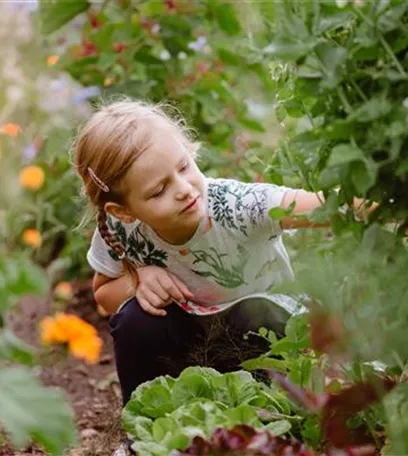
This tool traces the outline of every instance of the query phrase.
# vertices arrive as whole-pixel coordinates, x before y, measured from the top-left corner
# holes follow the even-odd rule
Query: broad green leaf
[[[203,374],[203,371],[198,368],[186,368],[181,374],[174,384],[171,395],[174,406],[176,407],[195,399],[200,398],[213,399],[213,391],[210,380]]]
[[[42,25],[42,29],[45,34],[49,34],[57,30],[79,14],[87,10],[90,6],[89,0],[40,0],[40,18]]]
[[[168,435],[175,434],[179,430],[179,426],[177,424],[175,420],[170,417],[160,417],[154,421],[152,428],[152,433],[154,441],[158,442],[162,442]]]
[[[351,178],[353,183],[354,184],[359,195],[363,195],[376,183],[377,169],[373,166],[371,166],[366,162],[359,161],[351,164],[350,169]]]
[[[0,311],[5,310],[16,302],[16,300],[26,294],[46,294],[48,284],[45,274],[39,267],[35,265],[24,255],[14,257],[9,257],[0,259],[0,298]]]
[[[0,330],[0,359],[7,359],[9,360],[27,364],[32,364],[34,360],[34,349],[28,345],[16,336],[15,337],[14,333],[6,328]]]
[[[163,385],[156,384],[156,385],[150,387],[145,389],[142,393],[140,397],[140,401],[143,406],[141,412],[149,417],[156,418],[163,416],[167,413],[171,412],[174,408],[173,405],[170,391]]]
[[[255,380],[249,372],[241,371],[228,373],[213,380],[213,384],[215,393],[215,400],[219,401],[225,404],[229,407],[233,407],[242,404],[247,404],[256,399],[259,393],[259,388]]]
[[[287,420],[278,420],[267,424],[265,427],[275,436],[279,436],[284,434],[290,431],[291,427],[291,423]]]
[[[241,31],[241,26],[239,21],[233,4],[229,3],[220,3],[217,7],[215,12],[217,20],[222,30],[231,36],[236,35]]]
[[[74,413],[60,392],[54,389],[43,387],[29,370],[19,367],[4,368],[0,369],[0,422],[9,435],[13,444],[19,447],[25,446],[32,439],[43,445],[45,449],[55,456],[61,456],[67,448],[74,444],[76,440],[76,434],[74,424]]]
[[[261,423],[256,412],[254,408],[248,405],[241,405],[234,408],[231,408],[226,411],[225,414],[228,420],[228,427],[232,427],[236,425],[242,424],[251,425],[257,427],[261,426]]]
[[[303,42],[296,42],[292,43],[286,42],[280,42],[272,43],[263,49],[264,53],[273,57],[283,60],[292,61],[302,57],[312,51],[319,41],[310,39],[311,40]]]
[[[350,120],[354,120],[361,123],[370,122],[388,115],[392,108],[391,102],[383,97],[375,97],[362,104],[362,105],[351,113],[348,118]]]
[[[152,435],[153,421],[149,418],[142,416],[136,415],[130,412],[129,409],[125,408],[122,413],[122,423],[124,428],[126,432],[132,435],[132,437],[138,440],[142,440],[147,442],[154,440]]]
[[[229,64],[238,66],[242,64],[243,63],[242,58],[242,57],[237,54],[226,48],[219,48],[217,52],[221,60]]]
[[[355,146],[350,143],[346,144],[341,144],[333,148],[330,155],[328,162],[328,166],[334,166],[343,165],[351,162],[358,161],[362,161],[365,159],[363,151],[359,148]]]

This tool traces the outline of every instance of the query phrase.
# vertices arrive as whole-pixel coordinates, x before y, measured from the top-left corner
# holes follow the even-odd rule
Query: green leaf
[[[34,349],[28,345],[16,336],[15,336],[13,332],[5,328],[0,330],[0,359],[7,359],[9,360],[27,364],[32,364],[34,360]]]
[[[343,165],[355,161],[362,161],[365,159],[363,151],[359,148],[350,143],[345,144],[341,144],[333,148],[331,152],[330,157],[328,161],[328,166],[334,166]]]
[[[217,20],[222,30],[231,36],[236,35],[241,31],[241,26],[236,13],[235,9],[233,5],[229,3],[220,3],[217,7],[215,12]]]
[[[61,456],[67,448],[76,442],[76,434],[74,424],[74,413],[60,392],[50,388],[46,388],[39,384],[38,380],[26,369],[20,367],[4,368],[0,369],[0,422],[9,435],[13,444],[19,447],[25,446],[32,439],[44,446],[47,451],[56,456]]]
[[[0,259],[0,275],[1,279],[0,284],[0,312],[6,309],[12,305],[22,296],[26,294],[45,294],[48,287],[47,279],[44,273],[39,267],[35,265],[24,255]]]
[[[256,412],[254,408],[248,405],[241,405],[234,408],[228,409],[225,413],[226,418],[227,416],[228,422],[228,427],[232,427],[236,425],[243,424],[255,426],[260,426],[260,421]]]
[[[49,34],[57,30],[79,14],[87,10],[90,6],[89,0],[40,0],[40,19],[42,26],[43,33]]]
[[[350,171],[352,181],[359,195],[363,195],[375,184],[377,175],[377,167],[371,166],[366,162],[356,162],[351,164]]]
[[[286,369],[286,362],[281,360],[280,360],[263,355],[257,358],[247,360],[241,363],[241,366],[245,369],[250,371],[260,369],[275,369],[285,373]]]
[[[287,420],[278,420],[267,424],[265,427],[267,429],[275,436],[279,436],[284,434],[290,431],[291,427],[291,423]]]
[[[243,63],[242,61],[242,57],[226,48],[219,48],[217,52],[220,59],[225,62],[231,65],[239,66]]]
[[[285,61],[293,61],[298,59],[304,56],[309,53],[314,49],[318,42],[317,40],[312,39],[304,42],[287,43],[289,42],[278,42],[272,43],[263,49],[263,52],[266,54]]]
[[[259,132],[264,132],[266,131],[262,124],[258,121],[254,119],[252,119],[244,115],[239,115],[238,118],[239,122],[246,127],[251,130]]]
[[[375,97],[362,104],[362,105],[350,114],[348,118],[350,120],[354,120],[361,123],[370,122],[388,115],[392,109],[392,106],[391,102],[383,97]]]
[[[385,397],[384,402],[387,418],[387,434],[391,441],[391,450],[386,454],[393,455],[399,455],[408,454],[408,384],[399,384],[394,390]]]
[[[300,315],[291,316],[287,323],[285,328],[285,332],[287,337],[290,341],[298,343],[307,344],[309,339],[308,338],[308,316],[304,314]]]
[[[149,418],[133,414],[128,408],[125,408],[122,413],[122,423],[124,428],[126,432],[130,433],[134,438],[138,440],[149,441],[153,441],[152,429],[153,427],[153,421]]]
[[[269,217],[273,219],[274,220],[278,220],[278,221],[287,216],[292,214],[293,210],[295,207],[296,203],[293,201],[287,209],[284,209],[280,207],[276,207],[269,209],[268,213]]]
[[[241,371],[228,373],[213,380],[213,383],[215,395],[215,399],[225,404],[229,407],[237,406],[240,404],[246,404],[256,399],[259,393],[259,388],[251,374],[249,372]]]
[[[209,378],[203,374],[202,368],[192,367],[184,370],[174,384],[171,395],[174,406],[177,407],[194,399],[200,398],[213,399],[213,390]]]

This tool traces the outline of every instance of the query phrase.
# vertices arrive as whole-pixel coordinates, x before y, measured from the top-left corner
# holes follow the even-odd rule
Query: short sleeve
[[[270,209],[276,208],[281,206],[284,196],[288,191],[292,191],[293,189],[288,187],[280,186],[273,184],[259,184],[260,190],[266,193],[266,202],[262,216],[264,223],[267,224],[271,231],[271,235],[276,235],[281,234],[283,230],[280,225],[280,221],[271,218],[269,214]]]
[[[114,278],[118,277],[121,273],[122,269],[122,263],[120,260],[116,260],[109,254],[110,248],[103,239],[98,229],[95,229],[91,243],[90,248],[87,253],[87,260],[90,265],[94,271],[100,273],[109,277]]]
[[[292,189],[286,187],[265,183],[245,183],[231,179],[213,179],[208,181],[208,190],[209,208],[212,214],[212,218],[222,226],[233,231],[240,231],[244,236],[248,236],[256,230],[266,228],[271,235],[279,235],[282,231],[279,221],[271,219],[268,212],[272,208],[279,207],[285,194]]]

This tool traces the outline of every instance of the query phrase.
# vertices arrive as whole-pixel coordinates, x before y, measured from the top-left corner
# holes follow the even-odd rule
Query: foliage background
[[[312,311],[329,311],[345,329],[338,346],[328,348],[359,367],[352,371],[354,382],[367,377],[363,362],[381,360],[393,374],[405,374],[407,355],[405,340],[407,313],[406,263],[408,116],[408,3],[402,0],[240,2],[235,4],[223,0],[109,1],[102,2],[43,0],[37,11],[31,3],[34,30],[21,10],[2,5],[0,34],[13,38],[14,46],[0,45],[2,67],[1,124],[13,122],[21,126],[18,135],[0,134],[1,164],[1,178],[8,190],[6,199],[2,193],[0,234],[4,276],[2,314],[11,306],[15,296],[31,289],[24,264],[29,260],[45,268],[47,282],[88,276],[85,254],[93,227],[74,232],[84,207],[67,151],[77,124],[91,112],[90,102],[124,93],[134,97],[171,101],[182,113],[204,144],[200,162],[203,172],[213,176],[229,176],[248,181],[266,181],[324,192],[328,202],[312,216],[315,221],[330,219],[333,233],[300,232],[288,241],[299,280],[285,291],[305,292],[312,297]],[[396,452],[408,452],[408,421],[402,412],[407,404],[405,382],[386,398],[379,423],[387,427]],[[45,173],[44,185],[33,191],[20,187],[18,175],[23,167],[30,164],[40,167]],[[351,209],[339,210],[345,203],[351,203],[356,196],[380,202],[380,208],[371,216],[365,213],[362,221],[355,219]],[[16,340],[10,345],[2,317],[2,334],[5,355],[26,353],[15,349]],[[23,243],[26,229],[34,229],[41,236],[37,245]]]

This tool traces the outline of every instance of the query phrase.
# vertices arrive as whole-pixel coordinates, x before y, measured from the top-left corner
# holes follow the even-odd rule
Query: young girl
[[[269,209],[276,207],[287,208],[295,201],[294,215],[308,213],[321,204],[320,195],[269,184],[250,184],[228,179],[207,179],[197,167],[195,160],[200,145],[193,141],[181,120],[172,119],[158,106],[126,100],[101,107],[81,130],[75,144],[75,166],[83,182],[85,192],[91,203],[98,211],[97,226],[87,258],[95,273],[93,286],[96,302],[113,315],[110,322],[115,348],[116,364],[125,404],[138,384],[164,374],[176,375],[190,362],[202,343],[206,341],[216,367],[223,371],[239,367],[240,358],[236,355],[243,342],[243,332],[265,326],[281,332],[287,317],[295,310],[278,296],[274,297],[275,304],[261,300],[280,282],[293,280],[293,273],[281,236],[284,229],[310,226],[308,222],[287,216],[279,223],[268,216]],[[210,336],[209,326],[221,319],[223,324],[219,326],[217,348],[208,343]],[[229,358],[221,360],[222,346],[228,342],[231,350]]]

